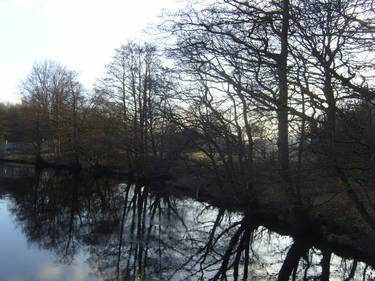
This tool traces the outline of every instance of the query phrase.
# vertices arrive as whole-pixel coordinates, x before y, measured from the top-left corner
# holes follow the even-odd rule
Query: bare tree
[[[78,77],[76,72],[70,70],[58,63],[53,61],[43,61],[34,65],[31,72],[22,84],[21,90],[23,98],[22,101],[28,108],[33,134],[33,143],[35,144],[37,153],[37,159],[41,159],[42,144],[49,145],[53,144],[55,157],[56,161],[60,161],[61,156],[65,152],[73,151],[74,158],[78,165],[78,140],[79,112],[83,105],[82,85],[77,81]]]
[[[251,144],[251,138],[249,114],[259,112],[255,118],[260,118],[264,112],[269,112],[270,120],[277,119],[277,130],[279,162],[280,177],[291,206],[298,203],[295,194],[289,167],[289,113],[297,114],[305,118],[304,114],[290,107],[288,89],[289,13],[289,1],[272,2],[266,3],[258,1],[253,2],[235,1],[222,1],[210,5],[206,5],[202,9],[183,11],[164,26],[176,36],[177,45],[172,51],[179,59],[183,68],[197,75],[203,75],[216,84],[224,83],[228,85],[232,93],[228,99],[236,98],[238,106],[234,106],[235,110],[242,107],[244,113],[236,116],[235,121],[243,124]]]
[[[106,73],[104,78],[100,79],[97,85],[97,91],[101,92],[103,97],[113,104],[117,118],[122,122],[122,145],[126,153],[128,164],[131,169],[141,170],[145,163],[146,158],[150,157],[157,158],[162,155],[157,136],[161,134],[165,125],[163,114],[164,108],[168,108],[169,104],[169,97],[172,86],[167,69],[163,67],[157,50],[152,44],[137,44],[132,41],[115,50],[115,54],[111,63],[106,66]]]

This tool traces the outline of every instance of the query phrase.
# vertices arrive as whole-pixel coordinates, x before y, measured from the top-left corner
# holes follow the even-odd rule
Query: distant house
[[[33,153],[35,152],[35,148],[34,147],[31,143],[21,142],[7,142],[0,144],[0,153],[4,153],[8,154],[13,153]]]
[[[17,178],[28,177],[33,176],[35,172],[35,168],[33,167],[23,167],[5,166],[0,166],[0,177],[3,178]]]
[[[32,143],[24,142],[10,142],[6,141],[5,143],[1,143],[0,146],[0,153],[10,154],[19,153],[26,153],[26,154],[30,153],[34,153],[37,151]],[[41,143],[41,152],[46,152],[53,151],[54,149],[54,145],[52,141],[45,141]]]

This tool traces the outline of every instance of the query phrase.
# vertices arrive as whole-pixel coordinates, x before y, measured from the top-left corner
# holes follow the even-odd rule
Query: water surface
[[[57,175],[52,170],[36,171],[30,168],[22,172],[10,171],[13,167],[6,167],[7,174],[1,172],[0,191],[0,281],[11,281],[36,280],[40,281],[71,280],[210,280],[276,280],[280,270],[289,260],[293,247],[299,244],[291,237],[272,232],[242,213],[234,213],[177,194],[173,194],[163,189],[157,191],[149,186],[131,184],[108,178],[95,179],[88,176],[63,173]],[[344,280],[350,277],[354,280],[371,280],[374,276],[374,269],[362,262],[330,253],[328,271],[323,261],[327,258],[326,250],[311,247],[299,262],[291,277],[297,280],[319,280],[323,275],[331,280]]]

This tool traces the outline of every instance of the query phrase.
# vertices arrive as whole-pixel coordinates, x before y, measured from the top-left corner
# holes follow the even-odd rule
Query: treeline
[[[174,87],[171,72],[163,67],[158,52],[152,44],[136,44],[131,42],[116,49],[112,62],[107,65],[104,77],[99,79],[92,92],[85,90],[78,79],[78,74],[59,63],[54,61],[43,61],[35,64],[31,72],[22,83],[22,104],[1,106],[2,141],[20,141],[33,143],[38,161],[50,160],[60,163],[96,166],[113,165],[134,171],[141,172],[146,161],[162,160],[168,157],[168,144],[176,133],[171,122],[167,118],[167,110],[173,110],[172,99]],[[54,151],[45,151],[42,146],[47,142]]]
[[[22,105],[2,107],[2,126],[7,138],[33,142],[41,159],[41,144],[46,141],[54,142],[54,160],[97,165],[119,163],[128,169],[137,171],[167,169],[182,163],[195,163],[215,180],[218,188],[230,187],[236,189],[252,191],[266,175],[281,185],[291,206],[301,206],[301,188],[309,177],[332,177],[339,180],[356,204],[361,205],[352,191],[355,187],[372,188],[374,172],[374,47],[375,15],[372,0],[354,0],[314,1],[310,0],[252,1],[222,0],[205,2],[165,16],[157,32],[167,37],[157,38],[158,44],[130,42],[116,49],[112,60],[106,67],[106,74],[99,79],[93,91],[88,93],[79,82],[77,73],[55,62],[48,61],[37,63],[22,85]],[[369,215],[361,206],[361,211],[369,222]]]

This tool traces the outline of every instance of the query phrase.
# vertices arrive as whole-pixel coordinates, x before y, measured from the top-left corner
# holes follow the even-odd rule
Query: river
[[[293,247],[298,244],[294,238],[271,231],[241,212],[231,212],[160,187],[156,189],[151,186],[129,183],[123,180],[108,178],[95,178],[88,175],[75,175],[64,172],[57,173],[52,170],[36,170],[32,167],[1,166],[0,171],[0,269],[0,281],[52,281],[69,280],[73,281],[96,280],[276,280],[280,270],[290,259]],[[327,277],[332,280],[374,280],[375,272],[372,267],[358,260],[333,254],[326,255],[326,250],[312,247],[300,259],[290,278],[296,280],[319,280]]]

